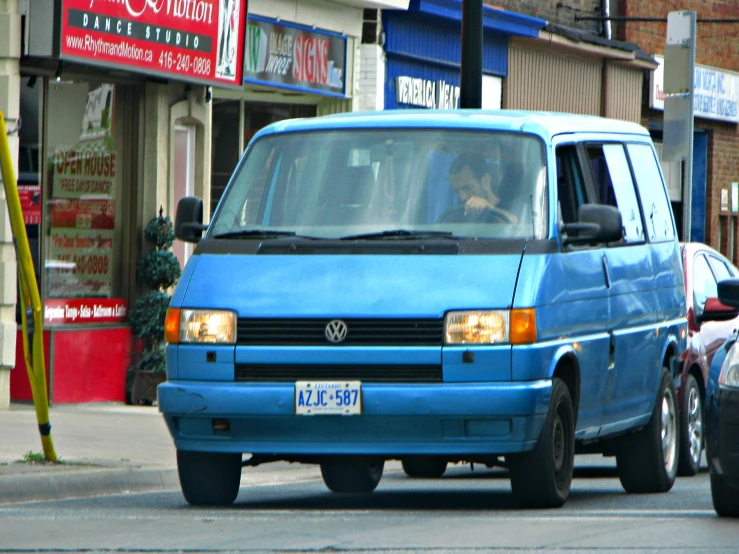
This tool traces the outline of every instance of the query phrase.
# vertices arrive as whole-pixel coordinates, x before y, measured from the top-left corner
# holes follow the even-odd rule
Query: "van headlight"
[[[732,388],[739,388],[739,343],[735,343],[730,350],[722,366],[718,381],[720,386]]]
[[[536,341],[536,321],[534,309],[516,309],[512,310],[495,310],[461,311],[450,312],[445,315],[444,330],[446,344],[528,344]]]
[[[235,344],[236,340],[236,315],[233,311],[220,310],[184,309],[170,308],[167,312],[165,324],[165,338],[170,344],[183,343]]]

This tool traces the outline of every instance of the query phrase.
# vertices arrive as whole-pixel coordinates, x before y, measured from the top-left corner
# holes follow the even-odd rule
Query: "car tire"
[[[733,483],[723,477],[712,472],[710,476],[711,489],[713,505],[716,512],[719,516],[735,518],[739,517],[739,483]]]
[[[414,478],[439,478],[445,473],[448,464],[446,460],[430,456],[413,456],[401,460],[402,467],[407,476]]]
[[[570,491],[574,466],[575,429],[574,412],[570,392],[565,383],[554,377],[549,407],[543,428],[533,451],[505,457],[509,460],[511,485],[514,496],[521,506],[527,508],[547,508],[560,507],[565,503]]]
[[[677,474],[679,443],[679,433],[676,395],[672,377],[667,369],[663,367],[655,405],[650,420],[646,426],[639,431],[621,439],[616,457],[618,475],[623,488],[629,493],[659,493],[669,491],[674,484]]]
[[[233,504],[238,494],[241,478],[242,458],[241,454],[200,452],[181,451],[177,450],[177,456],[178,474],[183,495],[188,503],[192,505],[215,506],[227,506]]]
[[[680,411],[680,445],[678,471],[678,476],[695,476],[699,471],[704,443],[704,403],[700,388],[694,376],[689,374],[685,382],[682,403]]]
[[[327,488],[335,493],[370,493],[376,489],[381,479],[384,468],[384,461],[369,463],[351,463],[353,462],[324,463],[320,465],[322,477]]]

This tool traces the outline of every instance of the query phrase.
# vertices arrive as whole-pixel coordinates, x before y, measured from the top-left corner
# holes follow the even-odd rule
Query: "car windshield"
[[[214,216],[208,236],[216,238],[269,238],[291,236],[315,239],[388,240],[440,237],[517,238],[544,238],[547,230],[547,195],[546,168],[543,142],[534,136],[511,132],[414,129],[353,129],[286,133],[263,137],[252,144],[237,170]]]

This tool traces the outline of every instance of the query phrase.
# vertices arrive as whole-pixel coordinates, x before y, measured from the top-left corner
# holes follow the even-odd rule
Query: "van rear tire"
[[[182,451],[178,450],[177,455],[178,474],[183,495],[188,503],[192,505],[215,506],[227,506],[232,504],[238,495],[241,477],[242,459],[242,454],[199,452]]]
[[[335,493],[370,493],[374,491],[379,484],[384,470],[384,460],[379,462],[363,463],[344,462],[324,463],[320,464],[321,472],[324,482],[328,489]]]
[[[554,377],[549,408],[542,431],[533,451],[506,457],[509,461],[511,485],[514,496],[523,508],[548,508],[561,507],[566,501],[570,490],[574,468],[575,426],[574,410],[569,389],[562,380]]]
[[[445,473],[448,464],[446,460],[441,459],[430,456],[412,456],[401,460],[402,467],[407,476],[414,478],[439,478]]]
[[[616,455],[618,476],[623,487],[628,493],[661,493],[669,491],[676,481],[678,462],[680,431],[675,388],[669,371],[663,366],[657,398],[649,423],[640,431],[622,438]]]

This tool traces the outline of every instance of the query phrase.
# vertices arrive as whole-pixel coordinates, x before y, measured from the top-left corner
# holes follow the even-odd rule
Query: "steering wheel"
[[[466,222],[471,223],[510,223],[514,224],[518,222],[508,213],[500,209],[488,205],[482,212],[474,212],[469,214],[465,214],[465,205],[459,205],[448,209],[437,218],[437,223],[457,223]]]

